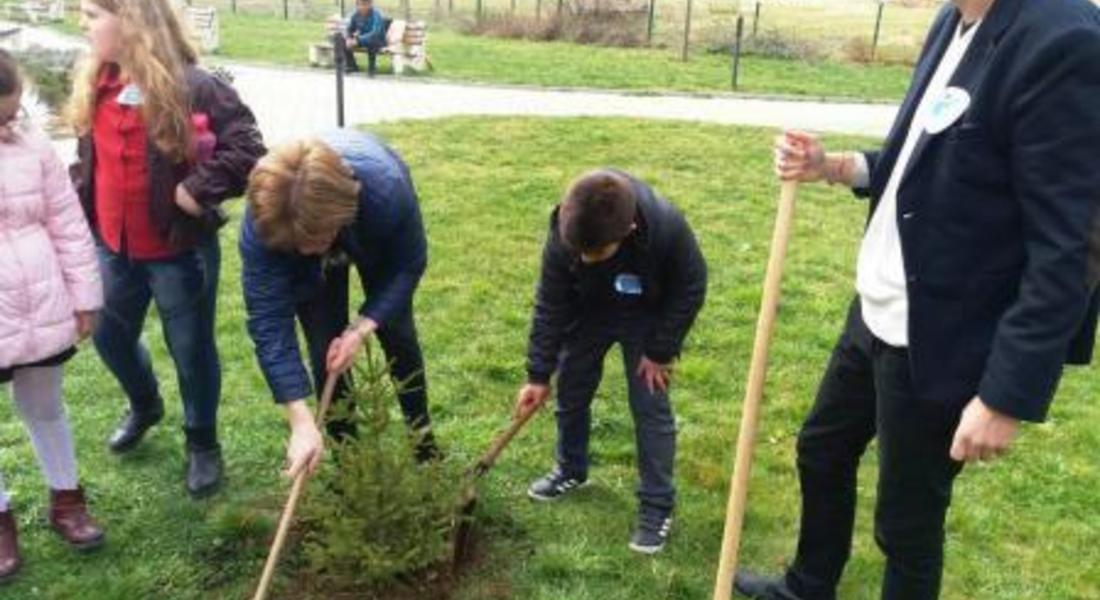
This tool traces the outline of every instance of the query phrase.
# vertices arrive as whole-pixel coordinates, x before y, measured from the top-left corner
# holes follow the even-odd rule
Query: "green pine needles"
[[[451,556],[457,504],[464,479],[460,470],[445,460],[417,464],[413,452],[418,439],[394,413],[395,395],[402,384],[391,381],[386,365],[374,357],[368,345],[367,359],[356,366],[349,382],[351,405],[334,406],[334,419],[345,419],[354,425],[359,435],[341,440],[328,439],[332,457],[319,471],[304,501],[302,514],[307,569],[324,588],[368,590],[386,586],[396,580],[415,579],[418,573],[447,563]]]

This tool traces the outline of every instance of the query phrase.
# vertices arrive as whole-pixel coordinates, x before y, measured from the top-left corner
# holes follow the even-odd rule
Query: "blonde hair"
[[[117,17],[121,23],[121,54],[119,66],[144,95],[141,113],[151,140],[162,153],[177,162],[183,162],[191,158],[191,105],[185,77],[185,67],[198,63],[198,55],[181,21],[167,0],[90,0],[97,6]],[[103,64],[92,55],[81,63],[74,78],[74,89],[66,111],[66,117],[79,136],[91,133],[96,106],[96,86]]]
[[[353,172],[333,149],[318,139],[309,139],[282,145],[272,150],[259,161],[249,178],[247,201],[257,232],[265,245],[275,250],[293,252],[305,244],[329,242],[339,230],[353,221],[357,213],[360,185]]]

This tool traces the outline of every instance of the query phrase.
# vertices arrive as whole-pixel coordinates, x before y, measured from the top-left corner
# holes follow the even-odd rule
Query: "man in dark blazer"
[[[855,510],[857,465],[869,441],[878,436],[879,476],[874,537],[887,558],[882,598],[930,599],[939,596],[943,565],[944,522],[954,479],[965,462],[992,460],[1008,450],[1022,421],[1044,421],[1065,364],[1090,361],[1096,325],[1097,245],[1100,198],[1100,9],[1086,0],[954,0],[936,19],[895,124],[880,152],[828,154],[813,135],[792,131],[776,143],[777,174],[785,180],[843,182],[871,200],[871,215],[860,252],[856,286],[859,293],[798,440],[798,464],[803,500],[798,553],[783,578],[766,578],[740,572],[735,582],[738,591],[751,598],[832,599],[850,551]]]

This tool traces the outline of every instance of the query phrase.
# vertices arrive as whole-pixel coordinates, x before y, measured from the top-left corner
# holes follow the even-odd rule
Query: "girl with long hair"
[[[81,24],[90,44],[90,54],[78,71],[67,115],[79,137],[78,161],[73,173],[86,214],[93,225],[105,288],[104,316],[94,336],[95,346],[128,397],[129,409],[108,443],[118,453],[130,451],[163,416],[164,406],[149,354],[140,337],[150,302],[155,302],[176,371],[183,408],[188,460],[187,490],[197,498],[215,491],[222,478],[223,467],[217,433],[217,411],[222,381],[214,331],[220,253],[216,231],[227,221],[219,204],[244,192],[250,170],[265,150],[252,113],[227,83],[198,67],[198,56],[169,0],[81,0]]]

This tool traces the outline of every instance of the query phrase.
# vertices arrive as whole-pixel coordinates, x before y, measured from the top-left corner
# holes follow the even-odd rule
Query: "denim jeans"
[[[943,565],[944,523],[952,492],[953,482],[962,467],[949,457],[949,449],[960,414],[943,404],[921,401],[912,394],[908,350],[890,347],[873,336],[863,322],[858,302],[854,303],[846,329],[837,344],[819,388],[816,402],[798,438],[798,468],[802,491],[801,529],[796,559],[786,574],[787,585],[802,598],[826,600],[836,599],[836,587],[850,554],[856,509],[858,464],[869,442],[877,436],[879,476],[875,514],[875,540],[887,558],[881,597],[888,600],[932,600],[939,597]]]
[[[676,424],[667,392],[650,392],[636,372],[644,351],[644,340],[656,320],[642,315],[587,319],[566,341],[559,361],[558,390],[556,416],[558,432],[557,458],[559,466],[566,475],[582,479],[587,478],[592,400],[602,378],[604,358],[614,343],[621,345],[629,393],[629,403],[634,422],[639,482],[637,494],[641,506],[666,511],[673,509],[675,499],[673,476],[676,447]]]
[[[215,429],[221,384],[220,366],[214,331],[220,263],[220,251],[217,238],[213,237],[197,248],[163,260],[136,260],[113,252],[100,243],[97,248],[105,291],[105,305],[94,338],[96,349],[127,395],[133,412],[140,414],[156,410],[160,401],[158,386],[148,350],[140,338],[150,302],[155,302],[168,348],[175,365],[187,429]]]

